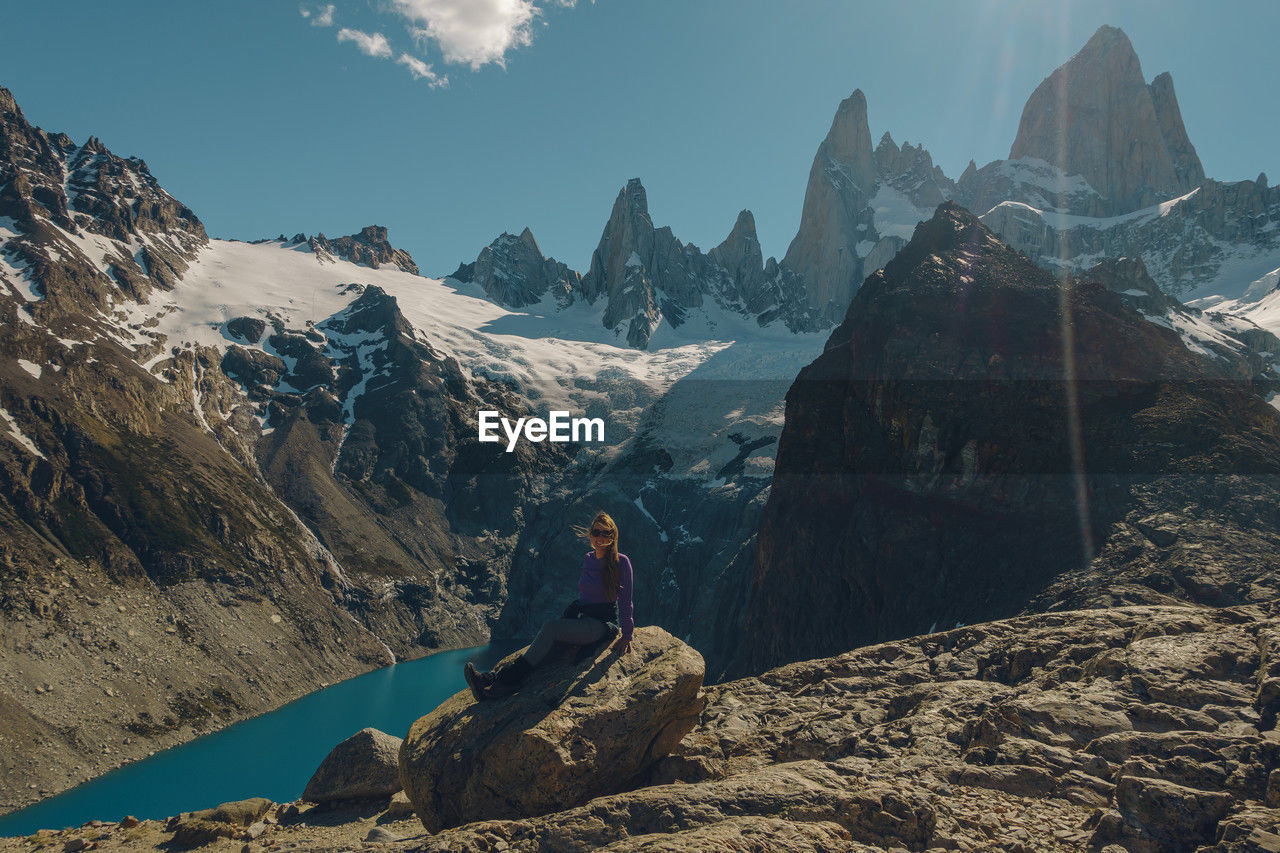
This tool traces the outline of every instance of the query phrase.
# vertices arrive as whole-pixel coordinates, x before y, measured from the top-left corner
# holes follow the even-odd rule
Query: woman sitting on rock
[[[468,684],[477,701],[502,697],[516,691],[532,669],[543,661],[555,642],[584,646],[592,645],[609,636],[619,635],[620,653],[629,652],[634,627],[633,610],[633,570],[628,557],[618,552],[619,529],[607,513],[599,511],[588,528],[575,527],[575,532],[586,537],[592,548],[584,557],[578,584],[579,596],[566,610],[561,619],[546,622],[525,652],[500,671],[479,672],[471,662],[466,663],[464,673]]]

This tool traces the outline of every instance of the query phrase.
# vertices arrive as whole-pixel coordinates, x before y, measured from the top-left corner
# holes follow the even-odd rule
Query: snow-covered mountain
[[[782,263],[782,273],[798,275],[810,306],[830,324],[838,321],[863,279],[888,261],[943,199],[955,201],[978,215],[1002,240],[1056,273],[1081,273],[1105,258],[1140,258],[1161,289],[1185,300],[1237,300],[1258,290],[1253,284],[1280,268],[1280,192],[1261,174],[1257,180],[1225,183],[1206,178],[1183,122],[1168,72],[1145,84],[1137,56],[1124,32],[1104,25],[1072,59],[1053,72],[1028,99],[1009,157],[978,168],[973,162],[956,181],[941,172],[922,145],[897,147],[887,133],[873,151],[866,115],[866,99],[860,89],[840,104],[829,132],[815,155],[798,232]],[[1250,302],[1233,302],[1232,309],[1250,312]]]
[[[1182,120],[1171,76],[1166,72],[1145,83],[1138,58],[1124,32],[1104,25],[1073,58],[1053,72],[1028,99],[1009,157],[978,167],[973,161],[956,181],[943,174],[923,145],[897,144],[887,131],[873,149],[865,94],[859,89],[841,103],[812,163],[797,233],[782,260],[763,260],[750,212],[743,210],[726,242],[706,253],[651,223],[644,187],[634,178],[619,194],[588,270],[583,274],[541,254],[531,233],[501,236],[453,277],[478,283],[499,303],[517,308],[553,290],[561,306],[603,300],[602,324],[633,346],[644,347],[659,328],[679,326],[705,306],[723,308],[766,326],[777,322],[795,331],[811,331],[836,324],[863,280],[890,260],[941,202],[951,199],[977,214],[1001,239],[1058,274],[1082,273],[1106,258],[1139,258],[1161,290],[1197,305],[1248,313],[1263,280],[1280,268],[1280,189],[1271,188],[1263,174],[1255,181],[1224,183],[1207,178]]]
[[[597,322],[613,333],[613,339],[637,348],[663,345],[661,341],[723,337],[720,325],[727,322],[729,328],[741,328],[744,318],[763,328],[772,326],[799,333],[815,331],[821,320],[807,308],[801,281],[771,258],[764,262],[751,211],[741,211],[727,239],[707,253],[676,238],[669,227],[655,227],[648,211],[647,194],[639,179],[631,179],[619,193],[585,275],[577,273],[556,260],[544,258],[528,228],[518,237],[504,233],[482,251],[475,262],[461,265],[451,278],[479,284],[487,295],[504,305],[520,307],[554,294],[555,304],[547,310],[563,310],[577,303],[599,307]]]
[[[428,278],[374,225],[351,237],[283,239],[249,243],[209,239],[195,214],[162,190],[141,161],[115,157],[95,139],[83,146],[29,126],[7,91],[0,91],[0,436],[0,617],[18,644],[4,653],[0,686],[37,725],[56,732],[70,713],[79,719],[66,736],[52,736],[39,761],[21,748],[8,758],[43,789],[57,790],[125,759],[276,705],[309,689],[390,660],[483,641],[495,630],[517,634],[562,609],[583,546],[568,530],[602,505],[615,515],[642,578],[637,602],[646,618],[710,646],[740,585],[726,569],[750,539],[767,490],[786,386],[823,345],[821,334],[799,334],[744,309],[738,285],[759,254],[747,215],[711,260],[668,240],[670,230],[617,236],[665,276],[675,256],[713,273],[718,291],[689,290],[681,322],[654,323],[639,344],[604,323],[617,298],[565,300],[554,287],[503,297],[480,283]],[[562,410],[604,420],[603,442],[483,444],[476,433],[481,408],[515,419]],[[615,285],[603,270],[590,279],[602,295]],[[137,671],[116,671],[110,660],[137,658]],[[95,705],[89,686],[121,700]],[[670,298],[641,273],[651,297]],[[86,756],[84,742],[114,746]],[[9,806],[32,793],[4,791]],[[57,653],[58,669],[38,663]]]
[[[249,243],[210,239],[194,212],[163,190],[142,161],[29,126],[7,89],[0,92],[0,618],[15,643],[0,652],[0,683],[46,746],[17,729],[0,732],[23,748],[0,758],[53,791],[121,760],[273,706],[314,687],[388,661],[500,635],[523,636],[563,607],[584,546],[569,531],[602,507],[617,519],[638,574],[637,612],[691,641],[719,675],[741,638],[789,388],[799,372],[830,348],[826,328],[845,317],[859,286],[893,259],[945,200],[980,211],[994,241],[1023,250],[1072,285],[1113,291],[1106,308],[1161,341],[1160,352],[1213,363],[1212,375],[1271,388],[1280,322],[1278,195],[1261,179],[1228,185],[1201,178],[1167,78],[1145,84],[1123,33],[1102,30],[1060,77],[1102,55],[1126,71],[1125,98],[1139,104],[1148,155],[1138,166],[1101,151],[1140,177],[1108,185],[1090,158],[1054,159],[1039,137],[1046,94],[1034,96],[1011,158],[947,179],[924,148],[884,136],[873,150],[861,91],[842,102],[813,162],[799,229],[783,260],[764,259],[749,210],[739,213],[726,240],[706,253],[653,223],[639,179],[621,188],[585,274],[543,256],[531,232],[501,236],[450,277],[430,278],[375,225],[347,237],[299,236]],[[603,442],[487,444],[477,439],[480,408],[514,419],[562,410],[604,420]],[[1078,113],[1111,90],[1080,84],[1065,102]],[[939,275],[968,276],[963,251]],[[112,744],[112,752],[86,755],[84,742]],[[134,657],[137,669],[119,670],[109,660]],[[86,685],[118,701],[97,705]],[[10,806],[31,794],[6,792]]]

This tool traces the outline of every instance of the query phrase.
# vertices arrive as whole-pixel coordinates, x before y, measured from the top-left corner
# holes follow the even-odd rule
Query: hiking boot
[[[469,661],[464,665],[464,676],[475,700],[482,701],[489,697],[485,693],[496,682],[496,675],[493,671],[481,672]]]
[[[471,668],[472,675],[468,675],[468,682],[477,701],[491,700],[505,697],[517,692],[533,667],[522,654],[511,663],[496,672],[481,673]]]

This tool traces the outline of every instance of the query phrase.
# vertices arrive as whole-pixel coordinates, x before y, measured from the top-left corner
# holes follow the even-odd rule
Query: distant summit
[[[645,349],[660,327],[680,328],[694,317],[713,327],[718,312],[754,320],[761,326],[780,320],[792,331],[813,330],[819,326],[805,303],[805,292],[794,274],[782,269],[773,257],[764,262],[751,212],[741,210],[727,239],[708,252],[678,240],[669,226],[655,227],[649,211],[647,193],[640,179],[632,177],[618,193],[586,273],[581,275],[560,262],[543,256],[528,228],[519,236],[504,233],[482,250],[476,261],[460,265],[452,278],[479,284],[492,299],[510,307],[523,307],[553,294],[559,309],[581,302],[602,307],[601,323],[635,348]]]
[[[1170,75],[1165,71],[1149,85],[1145,83],[1139,61],[1127,36],[1119,29],[1103,25],[1076,55],[1045,79],[1026,102],[1009,159],[1036,158],[1056,166],[1068,175],[1081,175],[1099,195],[1093,215],[1112,215],[1130,212],[1190,191],[1206,177],[1183,124]]]

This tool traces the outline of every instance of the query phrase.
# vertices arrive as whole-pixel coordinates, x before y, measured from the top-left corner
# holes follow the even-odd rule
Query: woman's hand
[[[626,654],[630,652],[631,648],[631,638],[629,635],[621,634],[615,642],[619,654]]]

